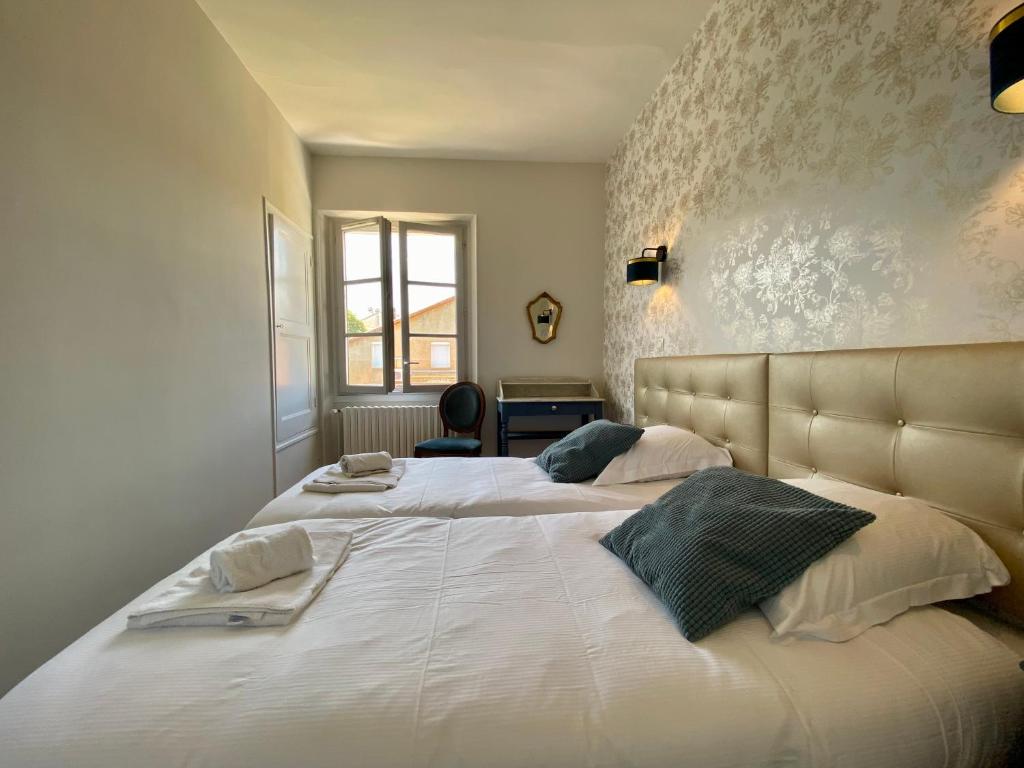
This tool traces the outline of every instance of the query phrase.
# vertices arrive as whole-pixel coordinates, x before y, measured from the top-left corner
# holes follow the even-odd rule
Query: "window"
[[[435,371],[444,371],[451,368],[451,347],[450,342],[431,342],[431,350],[430,354],[431,364],[431,368]]]
[[[380,217],[356,222],[340,222],[336,231],[335,275],[338,339],[334,363],[341,394],[438,391],[462,378],[460,366],[464,360],[464,298],[461,280],[464,230],[461,224],[396,222]]]

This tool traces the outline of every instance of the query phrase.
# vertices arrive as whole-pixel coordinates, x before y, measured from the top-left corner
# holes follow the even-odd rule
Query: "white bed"
[[[296,623],[285,628],[124,630],[126,610],[119,611],[30,676],[0,702],[0,762],[5,766],[246,766],[589,766],[688,766],[718,768],[765,765],[921,768],[994,765],[1024,717],[1024,675],[1014,654],[966,620],[938,608],[915,609],[846,643],[771,640],[769,624],[754,610],[696,644],[687,643],[652,593],[596,539],[631,513],[614,511],[519,518],[331,520],[303,522],[309,529],[342,528],[356,536],[349,559]]]
[[[490,472],[490,461],[430,460],[420,481],[411,467],[402,507],[385,505],[377,493],[357,519],[302,520],[306,528],[351,530],[355,536],[349,560],[291,627],[125,630],[127,607],[84,636],[0,699],[0,764],[15,766],[450,766],[807,766],[945,768],[1010,765],[1007,753],[1024,732],[1024,669],[1002,638],[1021,636],[1001,622],[990,632],[940,607],[915,608],[844,643],[772,638],[768,622],[754,609],[695,644],[686,641],[653,593],[597,540],[649,498],[633,499],[620,510],[534,515],[600,502],[586,485],[556,487],[542,478]],[[1024,343],[889,350],[654,359],[637,361],[635,423],[680,425],[730,449],[737,467],[778,478],[827,477],[916,498],[970,526],[1001,556],[1013,579],[983,598],[987,609],[1024,622],[1024,485],[1024,422],[1020,421]],[[313,509],[294,492],[255,521],[339,516],[327,496]],[[623,490],[661,495],[653,484]],[[504,502],[513,502],[515,516],[499,516]]]
[[[327,494],[303,491],[301,486],[326,469],[321,467],[265,506],[247,525],[253,527],[302,519],[333,518],[340,519],[418,516],[462,518],[502,515],[515,516],[637,508],[657,498],[681,481],[671,480],[594,487],[591,481],[580,483],[556,483],[531,459],[509,457],[396,459],[405,465],[405,473],[395,488],[384,492]]]

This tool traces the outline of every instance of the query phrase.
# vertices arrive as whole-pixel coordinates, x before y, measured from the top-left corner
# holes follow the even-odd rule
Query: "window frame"
[[[410,373],[412,367],[410,339],[420,337],[443,338],[453,344],[456,357],[455,381],[466,381],[468,368],[468,302],[466,276],[466,253],[467,225],[461,220],[423,221],[407,218],[393,221],[382,215],[365,219],[334,219],[331,265],[333,290],[329,293],[333,300],[329,309],[334,315],[335,340],[330,351],[336,395],[344,397],[360,395],[394,397],[442,392],[450,384],[412,385]],[[429,334],[410,332],[409,326],[407,233],[419,231],[453,235],[455,244],[455,270],[456,334],[435,333]],[[344,232],[377,224],[380,235],[382,330],[380,334],[351,334],[347,332],[346,318],[347,312],[345,289],[348,284],[373,281],[377,279],[344,281]],[[383,342],[384,361],[382,385],[349,384],[347,380],[347,339],[362,336],[378,338]],[[401,294],[401,331],[404,354],[402,358],[402,390],[396,390],[395,364],[396,342],[394,327],[394,280],[391,241],[396,224],[398,228],[399,265],[398,288]],[[432,285],[451,287],[450,283],[436,283],[414,280],[413,285]]]
[[[456,382],[464,379],[464,353],[465,325],[463,319],[465,312],[463,257],[464,228],[454,223],[426,223],[399,221],[400,272],[400,289],[402,293],[402,347],[404,351],[403,364],[403,393],[440,392],[447,388],[448,384],[430,385],[413,385],[411,373],[414,362],[411,358],[411,339],[416,338],[445,338],[455,345],[456,362],[455,375]],[[410,330],[409,294],[407,234],[411,231],[453,235],[455,244],[455,274],[456,334],[430,333],[417,333]],[[416,285],[451,287],[450,283],[419,281],[410,281]]]
[[[381,339],[385,363],[394,359],[393,334],[386,330],[393,327],[393,311],[390,300],[391,265],[390,258],[391,221],[382,216],[357,220],[339,220],[335,228],[334,267],[334,288],[335,306],[340,308],[335,317],[336,340],[331,358],[334,362],[336,384],[338,393],[381,395],[394,390],[394,375],[393,364],[385,364],[382,369],[381,384],[349,384],[347,374],[348,338],[361,338]],[[344,237],[346,232],[365,229],[376,225],[379,235],[380,277],[346,281],[344,265]],[[379,279],[381,286],[381,333],[351,334],[347,328],[346,286],[374,282]]]

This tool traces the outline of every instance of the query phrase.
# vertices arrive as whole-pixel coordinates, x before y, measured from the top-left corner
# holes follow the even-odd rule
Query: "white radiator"
[[[341,423],[341,447],[344,454],[367,452],[387,451],[394,457],[412,457],[416,442],[443,435],[437,405],[351,406],[337,409]]]

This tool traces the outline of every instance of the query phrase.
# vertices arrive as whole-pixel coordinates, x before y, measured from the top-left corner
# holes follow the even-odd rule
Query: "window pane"
[[[380,333],[382,329],[382,306],[381,281],[368,282],[345,286],[346,328],[346,333]]]
[[[371,344],[371,368],[376,369],[383,369],[383,342],[373,341]]]
[[[346,380],[348,384],[354,386],[383,386],[383,366],[374,367],[374,344],[380,345],[383,350],[381,337],[350,337],[345,340]]]
[[[374,278],[379,278],[381,274],[380,251],[380,233],[375,225],[372,230],[343,231],[343,279],[347,281]]]
[[[454,235],[447,233],[407,232],[407,258],[408,280],[413,281],[438,282],[455,284],[456,280],[456,241]]]
[[[457,347],[456,340],[452,338],[424,337],[411,337],[410,342],[410,383],[414,386],[447,385],[457,382]]]
[[[454,287],[450,288],[409,284],[408,293],[410,312],[410,333],[451,334],[457,333],[456,291]]]

